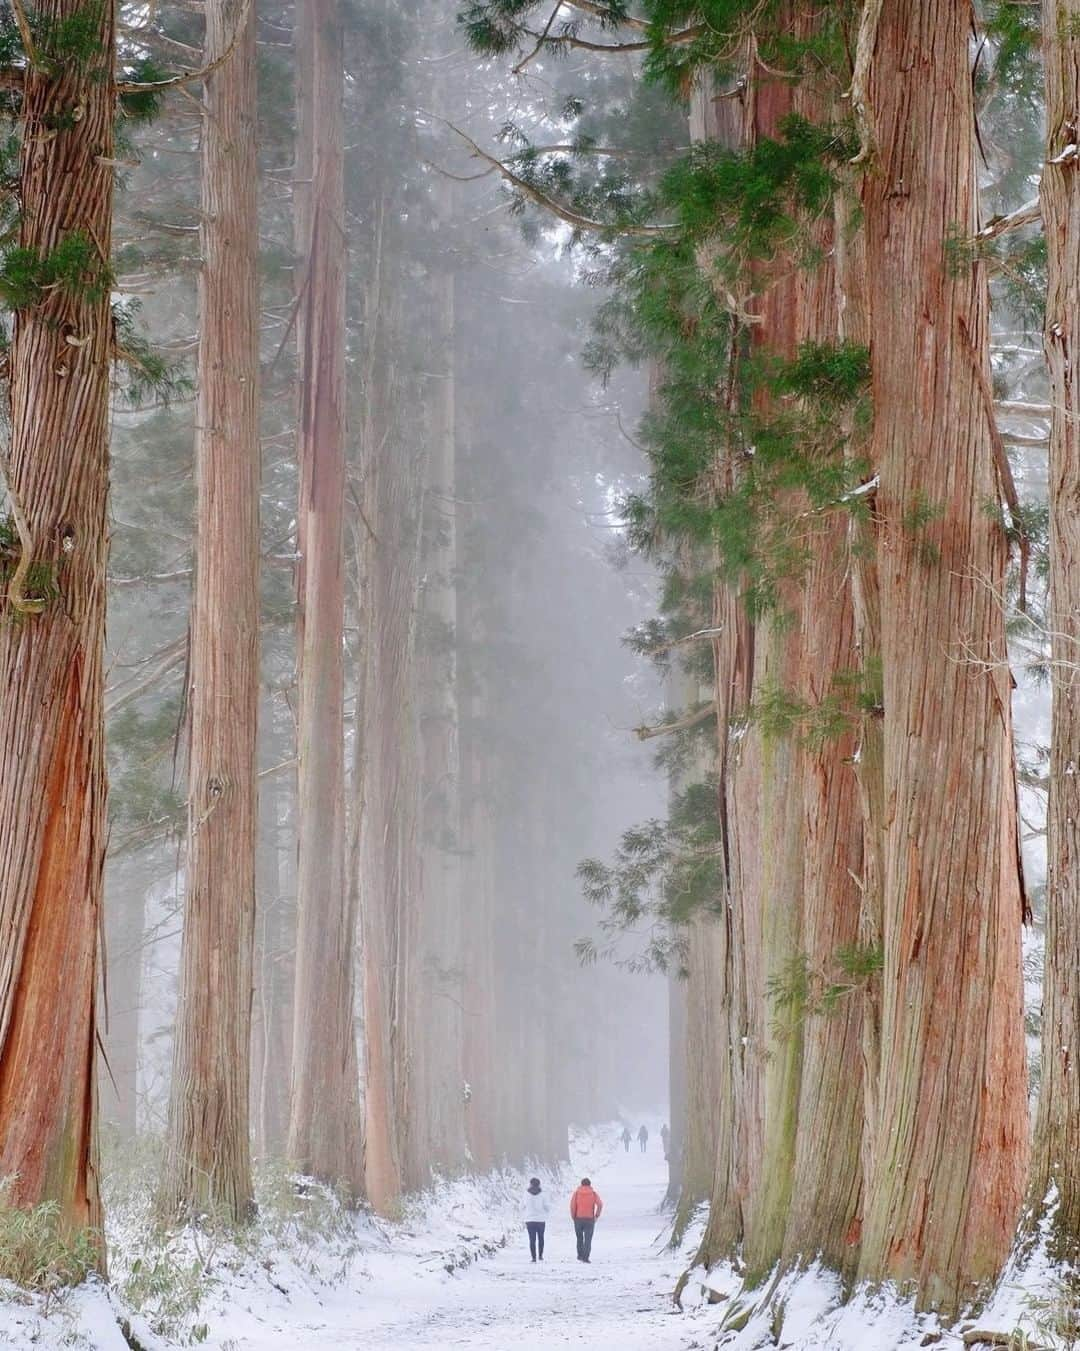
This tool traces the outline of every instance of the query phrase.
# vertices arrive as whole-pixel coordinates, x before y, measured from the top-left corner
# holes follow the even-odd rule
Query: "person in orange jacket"
[[[570,1199],[570,1214],[575,1228],[578,1261],[590,1263],[591,1248],[595,1224],[603,1211],[603,1203],[599,1195],[593,1188],[589,1178],[585,1177]]]

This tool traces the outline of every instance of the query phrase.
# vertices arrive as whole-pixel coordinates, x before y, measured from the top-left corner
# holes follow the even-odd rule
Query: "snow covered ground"
[[[531,1264],[521,1212],[524,1178],[518,1173],[444,1183],[416,1202],[397,1225],[360,1218],[350,1241],[307,1248],[285,1241],[279,1251],[238,1252],[226,1246],[201,1262],[206,1272],[202,1299],[165,1337],[152,1331],[153,1300],[140,1317],[126,1308],[121,1295],[94,1283],[43,1304],[12,1289],[0,1290],[0,1347],[130,1351],[120,1327],[127,1318],[132,1338],[147,1351],[198,1344],[216,1351],[316,1351],[397,1351],[415,1347],[473,1348],[480,1351],[544,1351],[589,1345],[601,1351],[683,1351],[687,1344],[685,1320],[672,1310],[671,1293],[685,1260],[667,1249],[668,1219],[659,1210],[667,1183],[657,1121],[650,1121],[649,1151],[624,1153],[614,1125],[578,1138],[570,1167],[558,1178],[544,1177],[553,1202],[544,1264]],[[588,1173],[604,1200],[604,1213],[597,1226],[591,1265],[578,1264],[568,1206],[570,1191]],[[112,1239],[112,1277],[119,1286],[150,1259],[122,1229]],[[180,1242],[168,1262],[174,1272],[184,1271],[192,1259],[191,1247]]]
[[[123,1293],[152,1259],[120,1231],[113,1238],[113,1291],[94,1283],[44,1302],[0,1287],[0,1348],[167,1351],[198,1344],[219,1351],[401,1351],[407,1348],[460,1348],[469,1351],[557,1351],[566,1346],[605,1351],[756,1351],[776,1347],[799,1351],[911,1351],[931,1344],[941,1351],[959,1351],[965,1330],[975,1326],[1009,1334],[1023,1322],[1036,1345],[1055,1348],[1078,1345],[1058,1337],[1046,1322],[1045,1292],[1053,1290],[1053,1273],[1034,1261],[1023,1276],[1010,1271],[983,1317],[945,1330],[887,1292],[862,1295],[845,1305],[834,1279],[814,1270],[784,1279],[763,1303],[760,1291],[744,1296],[735,1273],[717,1269],[707,1282],[722,1300],[708,1304],[700,1271],[687,1287],[682,1314],[672,1308],[671,1294],[695,1241],[692,1234],[680,1255],[668,1249],[669,1221],[659,1210],[667,1182],[656,1121],[650,1121],[650,1149],[624,1153],[614,1125],[580,1137],[562,1177],[544,1179],[553,1202],[545,1263],[532,1265],[520,1215],[525,1178],[516,1172],[443,1184],[415,1202],[399,1223],[386,1226],[367,1217],[343,1221],[329,1238],[284,1224],[277,1244],[265,1231],[255,1249],[211,1248],[178,1239],[161,1292],[134,1315]],[[568,1196],[583,1174],[589,1174],[605,1202],[589,1267],[577,1263]],[[199,1270],[199,1298],[162,1332],[161,1314],[194,1257]]]

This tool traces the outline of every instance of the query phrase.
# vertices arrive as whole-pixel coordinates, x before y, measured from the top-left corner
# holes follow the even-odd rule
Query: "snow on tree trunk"
[[[976,175],[970,58],[970,6],[960,0],[899,0],[883,7],[877,29],[869,91],[877,153],[864,191],[875,419],[872,446],[878,488],[881,644],[884,678],[885,849],[880,1099],[863,1237],[861,1275],[915,1283],[921,1304],[952,1310],[998,1273],[1012,1241],[1026,1169],[1027,1117],[1019,934],[1022,916],[1011,761],[1010,687],[1002,603],[1007,546],[1001,526],[986,509],[998,497],[980,377],[987,367],[987,293],[984,267],[960,247],[976,229]]]
[[[69,286],[56,285],[16,312],[10,358],[10,448],[6,469],[10,513],[21,537],[19,562],[7,566],[8,607],[0,628],[0,756],[5,767],[0,804],[0,1175],[10,1180],[5,1200],[17,1207],[55,1201],[66,1231],[101,1223],[96,1167],[95,1012],[97,957],[106,833],[103,704],[109,379],[111,332],[108,277],[113,198],[114,14],[111,4],[88,11],[79,0],[45,0],[36,11],[49,27],[92,13],[93,49],[84,59],[55,66],[28,64],[21,107],[18,245],[43,259],[64,247],[82,250],[86,261]]]
[[[1080,608],[1080,400],[1075,366],[1080,352],[1080,183],[1077,147],[1080,142],[1080,4],[1075,0],[1044,0],[1043,13],[1047,142],[1040,196],[1049,270],[1044,339],[1050,378],[1051,427],[1049,453],[1050,561],[1048,627],[1050,632],[1052,708],[1048,817],[1048,879],[1040,1089],[1031,1174],[1032,1225],[1042,1219],[1051,1187],[1057,1192],[1052,1223],[1053,1246],[1059,1256],[1073,1261],[1080,1252],[1080,771],[1080,691],[1077,684],[1077,618]]]
[[[338,0],[312,0],[297,11],[297,138],[295,199],[298,269],[297,298],[299,511],[298,724],[298,916],[289,1156],[304,1172],[345,1187],[354,1198],[364,1190],[359,1083],[354,1022],[354,957],[356,922],[345,875],[344,689],[345,322],[347,254],[344,212],[343,33]]]
[[[259,668],[259,328],[257,272],[255,10],[235,0],[213,0],[206,10],[206,55],[210,62],[229,47],[239,21],[244,28],[227,62],[207,78],[202,139],[202,267],[199,280],[200,346],[196,428],[197,543],[191,650],[187,889],[162,1208],[166,1215],[243,1221],[251,1211],[249,1092],[257,799],[256,740]]]

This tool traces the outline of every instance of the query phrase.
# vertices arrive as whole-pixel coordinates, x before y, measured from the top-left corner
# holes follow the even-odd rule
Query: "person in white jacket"
[[[550,1210],[550,1203],[542,1191],[539,1178],[534,1177],[530,1179],[525,1199],[525,1217],[532,1263],[544,1259],[545,1226]]]

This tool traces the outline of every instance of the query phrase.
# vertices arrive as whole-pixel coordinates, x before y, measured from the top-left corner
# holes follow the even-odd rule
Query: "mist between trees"
[[[1080,305],[1080,4],[903,0],[816,6],[789,0],[563,0],[396,0],[222,0],[144,7],[50,0],[0,16],[6,230],[0,260],[8,407],[0,649],[0,1167],[13,1208],[55,1205],[65,1232],[99,1236],[111,1147],[145,1134],[161,1141],[158,1220],[243,1226],[253,1214],[252,1159],[280,1159],[388,1216],[435,1175],[566,1156],[567,1128],[670,1101],[675,1235],[708,1202],[700,1263],[737,1262],[750,1288],[817,1258],[850,1285],[890,1280],[947,1317],[990,1291],[1011,1251],[1073,1259],[1080,1234],[1080,897],[1074,684],[1080,578],[1074,333]]]

